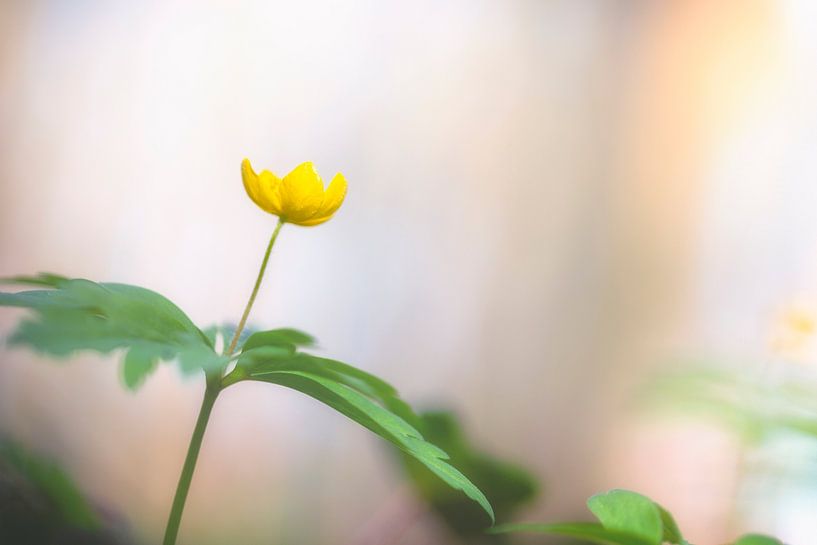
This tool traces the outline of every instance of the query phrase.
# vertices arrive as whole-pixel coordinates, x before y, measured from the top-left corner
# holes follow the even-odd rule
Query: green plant
[[[391,385],[377,377],[342,362],[313,355],[306,351],[315,344],[313,336],[293,329],[248,332],[245,327],[276,240],[285,222],[309,227],[329,220],[344,200],[347,182],[338,174],[326,190],[311,163],[304,163],[281,180],[267,170],[256,174],[245,160],[241,167],[246,193],[263,209],[279,218],[268,244],[257,278],[237,327],[198,328],[183,311],[165,297],[141,287],[115,283],[99,283],[52,274],[9,278],[3,282],[31,286],[35,289],[13,293],[0,293],[0,306],[29,308],[34,315],[23,320],[9,340],[14,345],[23,345],[54,357],[66,357],[80,350],[123,353],[122,374],[126,387],[136,389],[161,361],[175,361],[183,374],[205,374],[206,389],[176,490],[164,538],[164,545],[174,545],[205,430],[214,404],[223,390],[248,379],[293,388],[335,409],[395,445],[451,487],[474,499],[493,521],[493,511],[484,494],[449,461],[445,451],[425,440],[414,424],[420,421]],[[224,338],[227,348],[220,353],[215,349],[217,337]]]
[[[25,448],[20,444],[5,438],[0,438],[0,543],[19,545],[43,545],[55,543],[92,543],[102,545],[124,544],[128,542],[125,537],[110,531],[103,522],[102,517],[95,507],[83,494],[65,471],[52,461]]]
[[[499,519],[506,519],[535,498],[539,488],[537,481],[526,469],[481,451],[471,443],[456,415],[450,411],[436,410],[421,413],[417,427],[426,439],[444,449],[451,457],[451,463],[467,474],[486,495]],[[490,523],[488,517],[477,505],[448,487],[414,457],[401,452],[400,459],[405,471],[416,491],[438,518],[442,520],[451,532],[473,544],[477,539],[495,543],[504,541],[504,537],[498,534],[485,534],[484,530]]]
[[[597,519],[596,523],[581,522],[538,524],[507,524],[495,526],[488,532],[500,534],[519,532],[530,532],[579,538],[586,541],[603,545],[661,545],[667,543],[675,545],[693,545],[684,539],[672,515],[657,503],[645,496],[628,490],[612,490],[591,497],[587,503],[589,509]],[[735,541],[732,545],[784,545],[780,541],[774,538],[757,534],[747,534]]]

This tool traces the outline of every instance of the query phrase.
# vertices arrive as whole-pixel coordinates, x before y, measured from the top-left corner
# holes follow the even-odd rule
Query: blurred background
[[[416,407],[453,409],[478,447],[528,469],[541,483],[542,493],[513,518],[530,521],[586,518],[585,498],[612,486],[639,490],[671,509],[692,543],[722,543],[746,530],[772,532],[793,545],[817,541],[817,479],[757,477],[752,460],[764,453],[787,472],[807,470],[817,457],[813,441],[795,437],[749,446],[734,430],[706,418],[666,417],[639,400],[652,377],[702,361],[760,383],[813,384],[817,361],[809,350],[817,299],[817,32],[817,4],[810,0],[630,1],[575,0],[410,2],[304,1],[2,1],[0,11],[0,276],[42,271],[143,285],[172,298],[200,325],[239,318],[274,222],[245,196],[238,169],[243,156],[280,174],[309,159],[327,179],[342,170],[351,189],[337,217],[319,228],[284,228],[251,320],[261,327],[295,326],[318,336],[323,352],[385,377]],[[420,508],[384,444],[359,426],[299,393],[260,383],[231,388],[220,398],[207,433],[182,525],[180,544],[307,543],[334,545],[463,543]],[[0,433],[54,461],[139,544],[158,542],[202,395],[203,381],[183,378],[167,364],[136,393],[124,392],[115,359],[82,354],[67,363],[0,345]],[[7,337],[22,312],[0,312],[0,336]]]

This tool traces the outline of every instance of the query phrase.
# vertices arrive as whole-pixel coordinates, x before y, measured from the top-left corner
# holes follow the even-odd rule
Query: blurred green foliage
[[[105,527],[101,516],[63,470],[53,462],[30,452],[18,444],[6,439],[0,439],[0,543],[11,545],[123,545],[127,542],[121,532],[116,533]]]
[[[805,380],[771,380],[762,374],[750,375],[743,368],[732,369],[711,365],[695,365],[656,376],[644,385],[640,394],[640,401],[651,408],[658,408],[668,413],[702,416],[719,423],[739,434],[742,439],[750,443],[758,443],[782,431],[791,432],[803,437],[817,440],[817,385]]]
[[[770,536],[758,534],[746,534],[735,541],[733,545],[785,545],[782,541]]]
[[[449,411],[430,411],[420,414],[418,428],[425,438],[448,453],[451,463],[469,476],[476,486],[485,493],[500,520],[509,518],[519,509],[536,497],[539,487],[535,478],[523,468],[480,451],[471,444],[455,414]],[[445,486],[412,457],[402,455],[402,464],[409,479],[421,497],[450,530],[459,536],[471,540],[479,539],[489,542],[502,542],[505,536],[484,534],[484,530],[492,521],[475,505]]]

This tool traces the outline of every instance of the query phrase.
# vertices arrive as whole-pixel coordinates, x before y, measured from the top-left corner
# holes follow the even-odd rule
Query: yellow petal
[[[280,185],[280,194],[281,216],[288,222],[296,223],[307,220],[316,214],[323,201],[324,190],[322,181],[311,162],[306,162],[297,167],[283,178]]]
[[[280,198],[277,197],[279,191],[280,181],[275,175],[268,171],[263,171],[260,176],[254,171],[249,160],[245,158],[242,162],[241,168],[243,184],[248,195],[258,206],[269,213],[280,214]]]
[[[279,216],[282,214],[281,193],[281,188],[282,180],[268,170],[264,170],[259,175],[260,187],[263,197],[270,207],[266,210],[271,213]]]
[[[257,205],[262,206],[259,200],[259,183],[257,174],[254,171],[248,158],[244,158],[241,164],[241,171],[243,184],[248,195]]]
[[[301,226],[313,226],[318,225],[327,221],[333,216],[331,215],[327,216],[314,216],[310,219],[297,222],[291,222]]]
[[[319,224],[329,220],[339,208],[343,202],[345,198],[347,190],[347,183],[344,176],[340,173],[336,173],[329,186],[325,191],[323,201],[315,215],[308,219],[297,224],[304,226],[311,226]]]
[[[344,201],[347,191],[347,183],[343,174],[337,173],[333,178],[329,186],[324,193],[324,199],[317,214],[321,216],[330,216],[336,212]]]

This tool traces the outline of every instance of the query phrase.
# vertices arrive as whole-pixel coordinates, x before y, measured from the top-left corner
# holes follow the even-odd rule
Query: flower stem
[[[214,378],[208,377],[207,386],[197,420],[177,487],[166,529],[164,538],[163,545],[175,545],[183,511],[204,435],[212,409],[221,390],[219,376],[214,374]]]
[[[165,533],[163,545],[175,545],[183,512],[203,438],[212,409],[221,390],[228,385],[240,380],[239,376],[232,372],[233,381],[222,384],[222,376],[223,370],[216,373],[207,373],[207,386],[177,487]],[[273,247],[284,221],[280,219],[274,230],[268,245],[253,289],[242,316],[229,345],[225,352],[225,356],[231,356],[235,349],[259,290]]]
[[[241,334],[246,324],[247,319],[251,310],[260,287],[271,252],[280,230],[284,223],[284,220],[279,220],[269,242],[252,292],[244,310],[243,314],[230,343],[225,353],[226,356],[231,356],[235,349]]]

